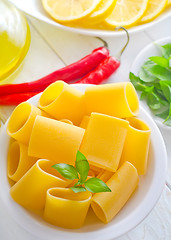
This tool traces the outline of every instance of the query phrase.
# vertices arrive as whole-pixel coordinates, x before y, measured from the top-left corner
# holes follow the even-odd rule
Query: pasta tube
[[[45,208],[44,213],[44,219],[50,223],[57,226],[71,229],[80,228],[83,224],[89,208],[91,200],[91,193],[87,191],[86,192],[74,193],[71,189],[63,188],[52,188],[47,191]]]
[[[28,151],[29,155],[34,157],[43,158],[55,161],[57,163],[66,163],[74,165],[75,160],[77,151],[79,149],[85,130],[76,126],[59,121],[39,116],[35,120],[30,139]]]
[[[128,134],[127,134],[122,154],[121,159],[120,165],[124,163],[125,161],[129,161],[130,162],[137,168],[138,174],[146,174],[148,155],[149,149],[150,137],[151,131],[148,125],[143,121],[137,118],[129,118],[126,120],[128,120],[130,124],[128,130]]]
[[[15,141],[10,145],[8,153],[8,177],[14,181],[16,182],[17,181],[35,164],[37,160],[37,158],[31,157],[28,156],[28,149],[27,145]]]
[[[52,116],[57,119],[68,119],[72,121],[75,125],[79,125],[83,116],[85,115],[85,113],[84,94],[78,90],[72,87],[66,83],[62,81],[57,81],[45,89],[40,98],[38,106],[46,112],[50,114]]]
[[[101,85],[88,87],[85,92],[85,102],[88,114],[91,114],[91,112],[96,112],[106,114],[117,117],[122,118],[128,117],[135,116],[138,114],[139,108],[139,104],[138,97],[135,90],[134,86],[129,82],[124,82],[120,83],[117,83]]]
[[[23,143],[28,144],[31,132],[34,122],[35,119],[37,115],[46,116],[48,115],[33,105],[27,102],[23,102],[16,107],[10,117],[9,120],[7,127],[7,134],[18,141]]]
[[[91,205],[93,209],[93,210],[97,216],[102,222],[106,223],[110,222],[113,218],[121,209],[128,200],[131,195],[134,191],[138,183],[138,174],[136,169],[131,163],[127,162],[125,162],[110,179],[106,183],[108,187],[112,190],[112,192],[98,193],[97,193],[93,196]]]
[[[90,118],[90,116],[84,116],[81,122],[80,127],[86,129],[88,125]]]
[[[14,201],[26,208],[30,210],[34,210],[36,211],[41,210],[45,207],[46,192],[49,188],[56,187],[65,187],[70,184],[71,181],[65,179],[51,166],[55,163],[49,160],[39,159],[33,166],[15,185],[11,187],[10,192],[11,195]]]
[[[117,170],[121,155],[124,144],[125,138],[127,133],[127,129],[129,125],[128,121],[102,114],[96,113],[92,113],[90,118],[89,123],[84,135],[83,140],[80,147],[80,151],[84,154],[92,166],[93,165],[103,168],[109,171],[115,172]]]

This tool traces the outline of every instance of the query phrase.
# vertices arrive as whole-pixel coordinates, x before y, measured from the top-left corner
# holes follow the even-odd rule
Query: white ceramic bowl
[[[38,19],[57,27],[58,28],[69,31],[81,34],[96,36],[123,36],[125,33],[123,31],[99,30],[78,28],[68,27],[63,25],[56,22],[47,14],[43,8],[40,0],[31,0],[27,1],[19,0],[10,0],[13,4],[17,6],[20,10],[24,11],[27,14]],[[148,23],[144,24],[138,25],[129,29],[129,33],[133,33],[137,32],[142,31],[150,27],[171,16],[171,7],[169,7],[158,17],[154,20]]]
[[[158,46],[156,45],[163,45],[169,43],[171,43],[171,37],[167,37],[156,41],[155,42],[148,45],[143,49],[140,52],[135,59],[131,67],[130,72],[132,72],[136,75],[138,75],[138,73],[141,67],[148,58],[152,56],[161,56],[161,52]],[[162,128],[171,131],[171,127],[168,126],[163,124],[163,119],[160,118],[153,115],[145,101],[141,101],[141,104],[151,116],[156,122],[160,128]]]
[[[38,217],[32,214],[13,201],[9,193],[10,186],[7,177],[7,153],[10,139],[6,133],[6,123],[1,131],[0,138],[0,151],[1,155],[0,162],[0,196],[11,216],[13,218],[25,229],[39,238],[43,240],[54,240],[58,239],[67,240],[85,240],[89,239],[100,240],[107,240],[116,238],[124,234],[133,228],[143,220],[149,213],[155,205],[160,196],[165,183],[166,172],[167,164],[166,165],[167,160],[164,142],[160,133],[156,125],[152,119],[144,109],[140,107],[139,117],[148,123],[152,131],[147,174],[140,177],[139,186],[133,195],[114,219],[108,224],[104,224],[99,221],[92,212],[89,213],[84,226],[77,230],[70,230],[64,229],[50,225]],[[39,97],[38,95],[28,101],[37,106],[37,102]],[[87,85],[79,84],[81,85],[73,85],[82,91],[84,91]],[[4,221],[1,218],[0,221]]]

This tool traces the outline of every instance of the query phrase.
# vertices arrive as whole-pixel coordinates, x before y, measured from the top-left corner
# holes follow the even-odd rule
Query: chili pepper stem
[[[129,34],[126,28],[125,28],[121,26],[117,27],[116,26],[115,30],[121,30],[121,29],[125,31],[127,38],[126,44],[124,46],[119,53],[118,53],[116,58],[118,58],[116,59],[120,61],[121,56],[125,50],[129,42],[130,38]]]
[[[108,50],[108,44],[105,40],[100,37],[95,37],[103,43],[103,47],[106,47]]]

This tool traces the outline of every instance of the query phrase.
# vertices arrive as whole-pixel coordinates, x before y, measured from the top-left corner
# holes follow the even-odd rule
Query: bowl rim
[[[9,185],[6,190],[9,193],[5,197],[0,186],[0,196],[10,214],[17,223],[28,232],[44,240],[51,239],[51,240],[56,240],[57,235],[61,239],[67,240],[69,238],[75,240],[87,240],[87,238],[93,239],[104,240],[108,240],[119,237],[126,233],[138,225],[151,211],[157,202],[161,194],[164,187],[165,183],[167,168],[167,157],[165,145],[161,134],[158,128],[153,120],[145,110],[140,106],[140,112],[144,117],[146,122],[147,118],[147,124],[151,127],[152,131],[151,140],[154,146],[160,146],[160,148],[155,148],[155,169],[151,184],[150,190],[148,192],[145,196],[144,201],[140,203],[138,207],[128,216],[123,219],[118,223],[116,225],[114,224],[105,228],[87,232],[68,232],[60,231],[45,227],[45,231],[42,231],[42,225],[32,218],[31,223],[29,214],[24,212],[25,210],[11,199],[9,192]],[[2,167],[0,169],[0,185],[4,183],[8,183],[7,179],[6,172],[2,171],[3,167],[7,164],[1,160]],[[0,139],[0,146],[2,146],[4,139],[3,140],[4,134],[9,139],[6,133],[6,128],[8,120],[1,130]],[[39,100],[40,93],[29,100],[32,103]],[[77,89],[86,88],[86,84],[77,84],[77,86],[75,85]],[[2,149],[2,155],[6,152]],[[25,226],[25,221],[27,223]]]

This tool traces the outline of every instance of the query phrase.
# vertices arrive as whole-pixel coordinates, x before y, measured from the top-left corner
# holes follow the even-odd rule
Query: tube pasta
[[[84,116],[81,122],[80,127],[86,129],[88,125],[90,118],[90,116]]]
[[[106,171],[99,173],[100,174],[96,177],[98,178],[102,180],[102,181],[106,183],[113,175],[114,173],[113,172]]]
[[[73,229],[81,227],[83,225],[91,200],[91,193],[86,191],[87,192],[82,192],[75,194],[72,190],[65,188],[52,188],[47,191],[45,208],[44,213],[44,219],[50,223],[57,226]]]
[[[37,158],[31,157],[28,156],[28,147],[24,144],[23,144],[16,141],[10,145],[8,153],[8,177],[14,181],[16,182],[17,181],[35,164],[37,160]]]
[[[130,82],[126,82],[122,83],[118,83],[93,86],[86,88],[85,95],[85,101],[86,107],[88,114],[91,114],[91,112],[96,112],[106,114],[117,117],[123,118],[128,117],[135,116],[138,114],[139,108],[139,104],[138,97],[136,93],[135,89],[133,86]]]
[[[148,125],[143,121],[137,118],[131,118],[127,118],[130,124],[128,130],[128,134],[127,134],[122,154],[121,158],[120,165],[124,163],[125,161],[129,161],[130,162],[137,168],[138,174],[146,174],[148,155],[149,147],[151,131]]]
[[[85,113],[84,94],[81,92],[62,81],[57,81],[45,89],[40,98],[38,106],[46,112],[50,114],[52,116],[57,119],[68,119],[72,121],[75,125],[79,125],[83,116],[85,115]]]
[[[77,150],[79,149],[85,130],[76,126],[55,120],[39,116],[37,116],[33,127],[31,135],[29,144],[28,153],[31,156],[41,158],[45,158],[56,162],[57,163],[63,163],[74,164],[76,156]]]
[[[136,169],[131,163],[127,162],[125,162],[110,179],[106,183],[108,187],[112,190],[112,192],[98,193],[97,193],[93,196],[91,205],[93,209],[93,210],[97,216],[102,222],[107,223],[111,221],[113,217],[117,214],[127,201],[135,189],[138,183],[138,174]]]
[[[65,179],[51,166],[55,163],[49,160],[39,159],[33,166],[15,185],[11,187],[10,192],[11,195],[14,201],[26,208],[30,210],[32,210],[36,211],[41,210],[44,208],[45,204],[46,193],[49,188],[56,187],[65,187],[70,184],[71,181]]]
[[[67,119],[61,119],[60,121],[65,123],[73,125],[72,121],[71,121]]]
[[[35,119],[37,115],[46,116],[48,115],[33,105],[27,102],[23,102],[16,107],[10,117],[7,127],[7,134],[11,137],[25,144],[28,144],[31,132],[34,122]]]
[[[128,121],[102,114],[96,113],[92,113],[90,118],[89,123],[84,135],[83,140],[80,147],[80,151],[84,154],[92,166],[93,165],[103,168],[107,170],[112,172],[116,171],[119,163],[125,139],[127,133],[127,129],[129,124]]]

